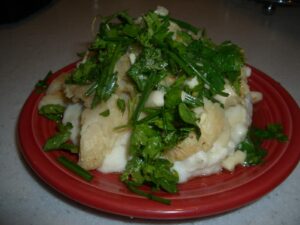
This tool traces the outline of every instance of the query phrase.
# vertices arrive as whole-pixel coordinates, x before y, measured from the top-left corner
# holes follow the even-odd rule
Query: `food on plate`
[[[250,132],[252,113],[252,103],[263,99],[259,92],[251,92],[246,81],[251,74],[251,69],[245,63],[243,51],[236,45],[228,41],[218,44],[209,39],[204,31],[182,21],[170,17],[166,8],[159,7],[154,11],[150,11],[138,18],[132,18],[125,12],[120,12],[108,17],[102,18],[97,36],[76,66],[70,73],[62,74],[50,83],[39,105],[39,113],[58,123],[58,132],[48,140],[44,147],[45,150],[66,149],[79,156],[78,165],[85,170],[98,170],[104,173],[121,172],[120,178],[132,191],[152,199],[168,203],[166,200],[139,189],[143,185],[149,185],[155,190],[163,190],[170,193],[177,193],[177,183],[182,183],[197,176],[205,176],[217,173],[223,170],[233,171],[237,165],[254,165],[260,163],[266,152],[258,147],[262,139],[258,138],[258,142],[253,142],[250,136],[259,135],[265,132],[280,134],[283,129],[278,125],[270,125],[266,131],[258,129]],[[279,139],[284,141],[286,137],[282,134]]]

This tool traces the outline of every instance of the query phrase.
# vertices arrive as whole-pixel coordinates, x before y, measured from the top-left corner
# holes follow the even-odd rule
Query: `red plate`
[[[131,193],[119,180],[118,174],[103,174],[96,171],[92,171],[95,177],[91,183],[86,182],[57,164],[56,157],[63,154],[76,160],[72,155],[59,151],[48,153],[43,152],[42,147],[48,137],[55,132],[55,124],[38,115],[37,107],[42,95],[32,92],[25,104],[20,115],[18,127],[19,140],[22,147],[21,151],[28,163],[37,174],[47,183],[58,191],[70,198],[92,208],[111,213],[133,217],[156,219],[177,219],[201,217],[220,213],[240,207],[259,198],[280,184],[291,172],[298,163],[300,155],[299,147],[300,139],[296,137],[300,132],[300,110],[296,103],[288,93],[275,81],[260,71],[252,67],[252,75],[249,82],[252,90],[263,92],[264,99],[254,107],[254,124],[262,127],[269,123],[279,123],[283,125],[285,133],[289,136],[289,141],[283,144],[275,141],[266,141],[263,146],[269,151],[265,163],[261,165],[247,168],[239,167],[232,173],[224,172],[212,176],[196,178],[184,184],[179,185],[179,193],[175,195],[160,193],[160,196],[173,200],[171,206],[151,201]],[[72,64],[53,74],[52,79],[73,69],[76,64]]]

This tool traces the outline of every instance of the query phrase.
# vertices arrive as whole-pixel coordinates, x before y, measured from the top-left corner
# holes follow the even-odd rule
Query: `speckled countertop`
[[[0,128],[0,224],[7,225],[17,225],[30,224],[34,225],[61,224],[104,224],[108,225],[117,224],[215,224],[229,224],[234,225],[247,224],[278,224],[295,225],[300,223],[300,169],[299,165],[283,183],[259,200],[242,208],[228,213],[207,218],[176,222],[139,220],[116,216],[96,211],[80,205],[62,196],[42,182],[25,163],[18,150],[16,131],[18,117],[23,104],[31,91],[36,81],[44,76],[50,69],[55,71],[76,60],[76,53],[84,50],[91,38],[91,21],[95,15],[107,15],[118,10],[128,9],[130,13],[136,16],[159,5],[163,5],[169,9],[173,16],[190,22],[194,25],[207,28],[208,34],[215,41],[231,40],[245,49],[248,63],[260,69],[282,84],[290,93],[299,105],[300,101],[300,82],[299,78],[300,64],[300,7],[290,7],[278,8],[274,15],[268,16],[261,13],[261,5],[255,1],[246,0],[182,1],[142,1],[60,0],[54,2],[48,7],[18,23],[0,27],[0,99],[1,105]]]

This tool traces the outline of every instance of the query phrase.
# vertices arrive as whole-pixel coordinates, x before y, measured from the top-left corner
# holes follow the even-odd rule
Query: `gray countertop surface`
[[[198,1],[194,0],[176,1],[150,1],[60,0],[54,2],[49,6],[20,22],[0,27],[0,99],[1,105],[0,128],[0,224],[7,225],[76,224],[172,224],[257,224],[278,224],[295,225],[300,223],[300,169],[299,164],[284,182],[260,199],[242,208],[223,214],[210,217],[183,221],[150,221],[117,216],[93,210],[67,199],[44,183],[26,164],[19,152],[16,128],[19,114],[23,105],[33,88],[34,84],[50,70],[55,71],[76,60],[76,53],[84,50],[92,39],[91,22],[96,15],[108,15],[116,11],[128,9],[129,13],[136,16],[159,5],[167,7],[173,16],[189,22],[197,26],[206,28],[209,36],[215,41],[231,40],[244,49],[248,63],[261,70],[280,83],[293,97],[299,105],[300,101],[299,81],[300,61],[300,7],[278,7],[274,15],[267,16],[262,13],[261,5],[258,1],[242,0],[230,0]]]

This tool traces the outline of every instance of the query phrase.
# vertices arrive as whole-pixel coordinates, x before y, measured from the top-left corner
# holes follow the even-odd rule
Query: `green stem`
[[[143,196],[151,200],[156,201],[160,203],[167,204],[165,205],[169,205],[171,204],[171,200],[159,197],[150,193],[145,192],[139,189],[135,186],[129,182],[126,183],[129,190],[138,195]]]
[[[92,175],[87,171],[75,163],[63,156],[59,156],[56,160],[66,168],[73,172],[77,175],[81,177],[85,180],[89,182],[93,179],[93,175]]]

